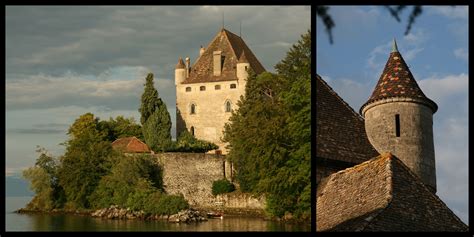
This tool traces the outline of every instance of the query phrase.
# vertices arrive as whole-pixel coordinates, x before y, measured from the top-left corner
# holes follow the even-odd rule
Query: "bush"
[[[156,198],[154,198],[156,204],[154,209],[152,213],[156,214],[165,215],[170,215],[175,214],[182,210],[190,208],[189,207],[189,205],[182,195],[161,195],[156,202]]]
[[[172,144],[167,150],[167,151],[174,152],[188,152],[199,153],[206,152],[212,150],[218,149],[219,148],[216,144],[202,140],[196,138],[192,135],[186,130],[181,133],[176,142],[172,143]]]
[[[235,186],[231,182],[226,179],[222,179],[220,180],[214,181],[212,187],[212,194],[215,196],[219,194],[232,192],[233,191],[235,190]]]

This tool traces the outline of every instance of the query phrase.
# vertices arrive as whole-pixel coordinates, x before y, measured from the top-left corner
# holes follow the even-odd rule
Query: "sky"
[[[399,51],[409,66],[411,71],[425,95],[437,103],[439,109],[434,115],[433,122],[437,183],[437,194],[459,218],[468,224],[468,56],[468,6],[424,6],[422,14],[416,20],[409,34],[404,35],[411,7],[407,8],[400,18],[401,22],[397,22],[383,6],[330,6],[329,13],[336,24],[333,30],[334,44],[330,44],[324,26],[318,17],[316,24],[316,65],[317,73],[357,112],[370,96],[381,74],[390,54],[393,38],[397,41]]]
[[[274,65],[283,59],[290,47],[299,40],[301,35],[310,30],[310,6],[253,6],[249,7],[229,6],[91,6],[72,7],[56,6],[6,6],[6,176],[16,175],[24,169],[33,165],[37,157],[36,144],[44,147],[55,157],[64,153],[64,147],[59,144],[67,140],[67,128],[82,114],[90,112],[102,119],[107,119],[121,115],[140,121],[138,110],[147,72],[154,73],[155,87],[166,104],[173,122],[172,135],[175,136],[175,104],[174,70],[179,57],[191,57],[191,65],[197,57],[201,45],[206,47],[222,27],[223,23],[225,28],[236,34],[240,35],[268,71],[274,71]]]

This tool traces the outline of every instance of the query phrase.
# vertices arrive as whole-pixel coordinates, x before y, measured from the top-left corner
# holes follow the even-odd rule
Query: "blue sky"
[[[464,222],[468,223],[468,56],[468,6],[423,6],[423,12],[416,20],[409,35],[404,35],[410,9],[406,9],[398,23],[385,8],[378,6],[331,6],[329,12],[336,24],[333,32],[334,44],[330,44],[323,24],[318,17],[316,34],[317,46],[317,72],[355,111],[359,111],[360,107],[370,96],[389,56],[393,38],[396,38],[399,50],[424,93],[438,104],[439,110],[434,115],[434,137],[438,195]]]
[[[146,74],[153,71],[155,78],[155,86],[167,106],[173,122],[172,134],[175,134],[175,103],[174,70],[179,57],[190,57],[192,62],[197,58],[201,45],[206,47],[222,27],[222,12],[225,16],[224,27],[239,35],[241,26],[243,39],[268,71],[274,71],[274,66],[310,27],[310,6],[253,6],[249,7],[229,6],[85,6],[78,7],[53,6],[6,6],[6,176],[13,175],[34,164],[37,157],[35,153],[36,145],[44,146],[56,157],[65,151],[59,144],[67,139],[67,128],[82,114],[91,112],[102,119],[122,115],[140,120],[138,110]]]

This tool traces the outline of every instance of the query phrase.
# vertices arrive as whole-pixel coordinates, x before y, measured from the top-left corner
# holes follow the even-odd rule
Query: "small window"
[[[191,92],[191,87],[186,87],[186,92]]]
[[[396,137],[400,137],[400,118],[399,114],[396,114],[395,117],[395,121],[396,133]]]
[[[236,84],[231,84],[230,87],[231,89],[235,89],[236,88]]]
[[[196,105],[195,104],[191,104],[190,113],[191,114],[195,114],[196,112]]]
[[[205,91],[206,89],[206,87],[204,86],[200,86],[200,91]]]
[[[215,85],[215,90],[220,90],[221,88],[221,86],[219,85]]]
[[[190,132],[192,136],[196,135],[194,134],[194,130],[195,130],[193,126],[190,128]]]
[[[231,107],[231,102],[229,101],[227,101],[225,105],[225,112],[231,112],[232,108]]]
[[[245,66],[245,70],[247,70],[247,68],[249,67]]]

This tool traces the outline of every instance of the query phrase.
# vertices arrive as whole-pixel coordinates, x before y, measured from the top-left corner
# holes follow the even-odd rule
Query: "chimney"
[[[190,58],[188,57],[186,57],[185,61],[186,59],[186,78],[190,77],[189,76],[190,68]]]
[[[222,63],[221,58],[222,60],[222,51],[214,51],[213,54],[213,75],[215,76],[219,76],[221,75]]]
[[[205,48],[201,47],[203,46],[201,44],[199,55],[202,56],[203,52],[204,54]]]

